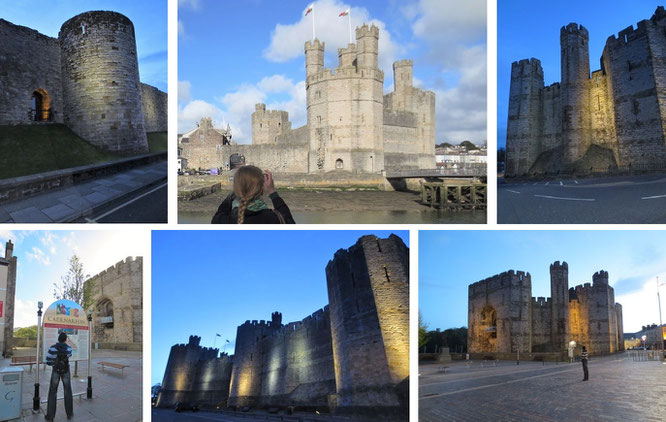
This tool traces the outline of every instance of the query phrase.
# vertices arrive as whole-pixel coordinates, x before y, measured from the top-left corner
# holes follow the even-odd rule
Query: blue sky
[[[201,117],[212,117],[216,127],[231,125],[235,139],[240,143],[251,143],[250,119],[256,102],[265,102],[269,109],[279,108],[289,111],[293,128],[306,124],[304,42],[312,38],[311,15],[302,15],[310,1],[277,2],[269,0],[254,0],[242,2],[221,2],[214,0],[179,0],[178,31],[179,48],[178,69],[179,91],[179,133],[192,129]],[[455,144],[467,139],[478,143],[486,140],[486,19],[485,0],[461,2],[431,0],[389,1],[373,0],[351,3],[340,0],[318,0],[314,2],[318,38],[326,43],[325,67],[337,67],[337,49],[350,41],[347,17],[338,17],[339,13],[351,7],[352,28],[364,23],[374,23],[380,27],[380,65],[385,75],[384,89],[387,93],[393,86],[392,61],[405,58],[414,58],[414,81],[423,88],[435,91],[437,98],[437,142],[449,141]]]
[[[61,26],[64,22],[78,14],[94,10],[108,10],[118,12],[128,17],[134,24],[140,76],[142,82],[156,87],[167,93],[167,0],[90,0],[82,1],[60,0],[0,0],[0,17],[12,23],[34,29],[45,35],[57,38]]]
[[[550,284],[549,265],[556,261],[567,261],[569,270],[569,288],[592,281],[592,274],[603,269],[609,272],[609,284],[615,288],[615,300],[623,305],[624,332],[640,331],[642,325],[659,323],[656,276],[662,282],[666,282],[666,248],[663,231],[490,231],[419,231],[419,308],[430,329],[467,326],[467,301],[469,284],[512,269],[529,272],[532,278],[532,296],[550,297]],[[661,286],[662,312],[666,311],[666,286]]]
[[[43,301],[46,308],[53,300],[53,282],[59,282],[69,269],[69,260],[72,255],[77,254],[83,264],[84,274],[94,276],[130,256],[145,256],[149,251],[149,232],[133,230],[115,230],[55,231],[22,231],[0,230],[0,256],[5,257],[5,245],[9,238],[14,244],[14,256],[18,257],[15,317],[15,328],[36,325],[37,301]]]
[[[571,22],[582,24],[589,32],[590,62],[591,72],[600,69],[600,58],[607,38],[631,25],[635,28],[638,21],[650,18],[660,3],[652,1],[638,0],[629,1],[611,0],[582,2],[573,0],[563,0],[556,3],[521,0],[514,0],[510,2],[503,1],[498,4],[498,126],[498,147],[505,147],[511,67],[512,62],[533,57],[540,60],[544,71],[544,82],[546,86],[561,81],[559,31],[561,27]]]
[[[409,246],[409,232],[372,231],[237,231],[152,231],[152,367],[151,386],[162,381],[170,349],[174,344],[187,343],[190,335],[202,336],[201,345],[207,347],[218,346],[222,352],[225,340],[230,340],[225,351],[233,354],[237,326],[248,320],[270,320],[272,311],[281,311],[283,323],[299,321],[328,304],[325,268],[338,249],[351,247],[362,235],[373,234],[383,238],[395,233]]]

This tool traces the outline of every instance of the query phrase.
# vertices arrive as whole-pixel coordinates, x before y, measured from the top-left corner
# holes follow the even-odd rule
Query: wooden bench
[[[121,375],[124,375],[124,368],[129,367],[129,365],[125,365],[116,363],[106,362],[98,362],[98,364],[102,366],[102,370],[104,370],[105,366],[107,366],[121,370]]]
[[[36,357],[34,356],[14,356],[11,360],[10,366],[16,366],[29,365],[30,369],[29,369],[31,373],[32,367],[33,365],[37,364]],[[44,362],[40,362],[40,364],[42,363]]]

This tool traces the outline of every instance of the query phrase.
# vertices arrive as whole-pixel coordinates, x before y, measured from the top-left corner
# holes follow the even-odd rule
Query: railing
[[[423,169],[400,171],[386,171],[386,177],[391,178],[416,178],[439,177],[479,177],[486,176],[487,172],[487,166],[484,164],[478,165],[469,165],[453,167],[442,167],[434,169]]]
[[[649,361],[659,361],[664,359],[664,350],[629,350],[628,352],[630,357],[634,362]]]

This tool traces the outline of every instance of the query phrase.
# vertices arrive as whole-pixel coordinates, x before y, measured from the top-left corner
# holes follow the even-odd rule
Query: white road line
[[[512,190],[507,189],[508,192],[517,193],[515,194],[520,194],[520,192]]]
[[[539,182],[535,182],[534,184],[533,182],[533,185],[537,185],[538,183]]]
[[[562,181],[559,182],[561,187],[562,185],[563,187],[563,182]]]
[[[649,199],[666,198],[666,195],[658,195],[656,196],[643,197],[640,199],[644,200]]]
[[[535,195],[533,196],[538,197],[550,199],[564,200],[577,201],[594,201],[597,199],[579,198],[571,198],[559,197],[544,195]]]
[[[573,183],[578,184],[578,181],[576,180],[573,181],[575,182]]]
[[[549,184],[549,182],[547,182],[546,181],[545,186],[548,186]]]
[[[86,218],[86,223],[97,223],[98,220],[108,215],[113,213],[122,208],[160,189],[166,186],[169,183],[165,183],[149,191],[144,193],[137,197],[127,202],[122,204],[111,210],[93,219]]]

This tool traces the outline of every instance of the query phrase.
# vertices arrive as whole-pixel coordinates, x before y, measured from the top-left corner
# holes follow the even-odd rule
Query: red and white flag
[[[308,6],[304,13],[304,16],[307,16],[309,13],[313,11],[314,4],[310,4],[312,5]]]
[[[348,9],[344,11],[339,14],[339,17],[346,16],[349,14],[350,10],[349,7]]]

